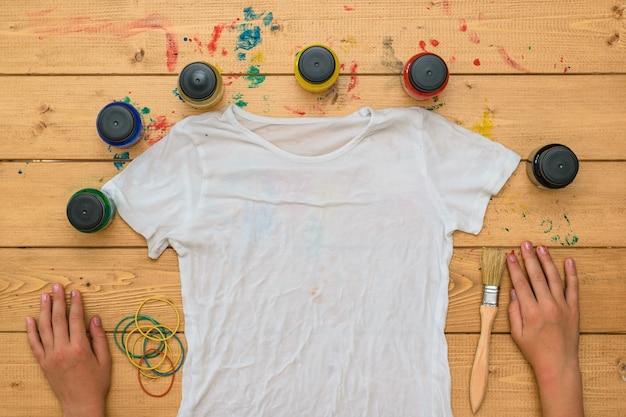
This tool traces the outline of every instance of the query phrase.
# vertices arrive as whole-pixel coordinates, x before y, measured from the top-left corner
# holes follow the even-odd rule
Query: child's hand
[[[561,277],[545,246],[539,246],[535,254],[531,242],[523,242],[521,251],[528,277],[524,273],[515,254],[507,256],[507,264],[513,285],[509,310],[512,337],[535,372],[540,392],[544,417],[561,416],[575,417],[583,415],[581,378],[578,357],[579,331],[578,282],[575,264],[572,259],[565,260],[565,290],[561,281]]]
[[[70,304],[69,321],[66,312],[64,287],[55,283],[52,295],[45,293],[41,295],[41,308],[38,325],[32,317],[25,319],[29,344],[55,394],[60,401],[65,417],[79,416],[84,417],[105,417],[105,400],[110,385],[111,367],[111,358],[105,334],[100,322],[100,318],[96,316],[90,320],[91,343],[87,335],[83,314],[82,294],[77,290],[72,291]]]

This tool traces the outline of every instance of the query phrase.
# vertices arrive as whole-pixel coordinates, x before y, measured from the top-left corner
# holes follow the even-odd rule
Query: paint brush
[[[470,382],[470,403],[474,414],[478,411],[484,399],[486,391],[489,371],[489,356],[491,332],[494,321],[498,308],[498,296],[501,279],[505,264],[505,253],[503,250],[494,248],[484,248],[482,252],[481,261],[481,266],[483,286],[483,299],[480,307],[481,323],[481,331],[472,370]]]

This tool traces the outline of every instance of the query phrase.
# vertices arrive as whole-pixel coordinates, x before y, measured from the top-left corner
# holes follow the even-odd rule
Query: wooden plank
[[[0,371],[3,375],[0,396],[3,406],[0,410],[0,416],[13,417],[60,415],[59,405],[29,350],[24,333],[0,333],[0,342],[5,348],[4,360],[0,366]],[[525,361],[508,335],[493,335],[490,368],[490,379],[486,398],[478,415],[486,417],[536,417],[541,415],[537,394],[536,384],[530,367]],[[587,417],[598,417],[623,416],[623,399],[626,388],[620,369],[625,366],[625,349],[626,335],[582,335],[580,351],[586,413]],[[108,416],[139,416],[153,414],[157,409],[160,415],[175,415],[181,398],[180,378],[176,379],[172,392],[162,399],[156,400],[144,394],[139,388],[136,373],[119,351],[114,350],[112,384],[108,400]],[[469,377],[478,336],[454,334],[447,337],[449,345],[449,360],[452,376],[452,405],[456,417],[468,417],[472,416],[469,404]],[[110,348],[115,349],[111,339]]]
[[[209,12],[196,12],[197,4],[191,0],[175,2],[141,0],[121,5],[116,2],[85,3],[78,0],[63,1],[46,0],[0,11],[0,32],[5,53],[0,64],[0,73],[115,74],[176,73],[185,63],[197,60],[211,60],[228,73],[246,72],[253,66],[265,73],[291,73],[294,53],[306,44],[323,42],[336,49],[347,73],[352,62],[357,62],[360,73],[399,73],[402,62],[423,48],[438,53],[448,61],[454,73],[605,73],[624,72],[626,60],[621,39],[626,35],[623,17],[624,7],[611,0],[574,0],[568,3],[531,1],[449,2],[374,1],[350,6],[328,0],[316,3],[315,9],[303,0],[282,3],[256,2],[252,9],[249,2],[235,1],[212,6]]]
[[[292,75],[266,77],[260,84],[245,77],[226,78],[225,94],[220,106],[235,102],[254,113],[281,117],[346,115],[365,105],[371,105],[377,108],[416,106],[431,108],[453,121],[502,143],[526,157],[535,149],[548,143],[562,143],[571,147],[582,160],[623,160],[626,153],[626,130],[622,128],[626,113],[626,75],[586,76],[453,76],[448,87],[436,101],[414,101],[403,92],[398,76],[342,76],[332,92],[325,94],[311,94],[300,88]],[[176,86],[176,77],[172,76],[87,76],[44,77],[35,76],[27,78],[0,77],[0,82],[5,86],[0,92],[0,130],[4,139],[0,143],[0,160],[56,159],[109,160],[126,152],[131,159],[167,133],[171,125],[187,116],[202,113],[182,102],[172,93]],[[125,150],[110,149],[98,137],[95,127],[97,113],[104,105],[113,100],[126,100],[136,105],[142,112],[147,129],[144,142]],[[540,85],[541,89],[529,88],[529,83]]]
[[[564,189],[548,191],[537,188],[528,179],[524,162],[520,165],[498,196],[494,197],[487,210],[483,231],[477,236],[460,233],[455,234],[455,246],[513,246],[526,239],[550,246],[607,246],[624,247],[622,231],[626,229],[626,218],[623,214],[626,206],[626,197],[623,192],[626,186],[626,162],[583,162],[575,182]],[[107,229],[94,234],[84,234],[74,231],[67,221],[65,212],[68,199],[77,190],[87,187],[100,187],[119,171],[112,162],[5,162],[0,164],[0,194],[11,197],[0,199],[0,235],[2,239],[0,247],[94,247],[145,246],[145,241],[117,217]]]
[[[52,283],[61,282],[69,288],[79,288],[84,294],[87,315],[100,314],[106,329],[110,332],[125,315],[133,314],[143,299],[154,296],[170,299],[181,309],[180,282],[176,255],[170,248],[156,261],[148,259],[145,248],[76,249],[14,249],[0,249],[0,259],[3,267],[0,273],[0,331],[22,331],[24,317],[38,315],[40,293],[50,290]],[[567,256],[576,259],[579,270],[580,288],[581,331],[587,333],[626,332],[626,311],[623,307],[623,296],[626,292],[626,282],[623,278],[623,272],[626,268],[626,249],[565,248],[553,250],[553,257],[559,266]],[[480,271],[480,249],[456,248],[450,266],[449,305],[446,333],[478,333],[480,328],[479,305],[482,298],[482,285]],[[511,287],[507,272],[502,281],[499,312],[494,327],[494,333],[509,332],[508,315],[509,291]],[[175,323],[175,316],[169,308],[153,305],[149,311],[165,323]]]

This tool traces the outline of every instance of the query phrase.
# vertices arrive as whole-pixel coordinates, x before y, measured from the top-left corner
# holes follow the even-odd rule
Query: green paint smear
[[[265,81],[266,77],[265,75],[256,75],[261,73],[259,67],[253,65],[247,71],[249,75],[242,77],[249,82],[249,88],[257,88]]]
[[[552,220],[546,219],[541,222],[540,226],[543,226],[541,227],[548,225],[548,227],[545,231],[544,229],[544,234],[546,234],[552,231],[553,227],[553,223]]]
[[[245,101],[243,99],[242,101],[243,95],[242,93],[235,93],[232,97],[233,100],[235,100],[234,104],[241,108],[241,107],[245,107],[249,104]]]
[[[131,101],[130,97],[126,96],[123,100],[123,102],[130,104],[131,102]]]
[[[145,115],[145,114],[149,114],[151,112],[150,108],[146,107],[144,107],[140,109],[140,112]]]

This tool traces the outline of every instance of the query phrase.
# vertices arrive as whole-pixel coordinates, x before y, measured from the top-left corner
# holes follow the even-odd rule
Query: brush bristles
[[[482,280],[484,285],[500,286],[500,284],[505,265],[505,253],[503,250],[495,248],[484,248],[482,252],[481,262]]]

